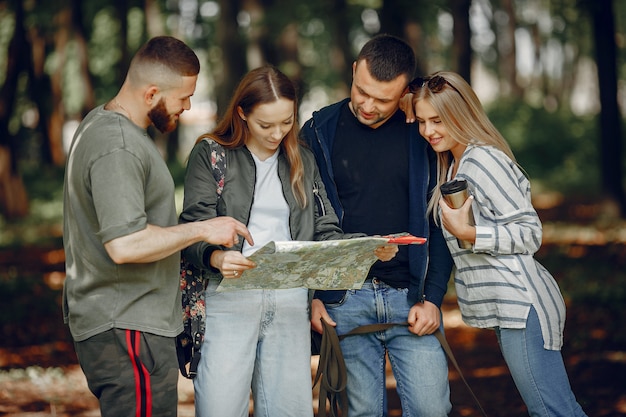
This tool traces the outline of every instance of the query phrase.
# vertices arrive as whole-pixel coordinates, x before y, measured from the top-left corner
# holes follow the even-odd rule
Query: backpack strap
[[[182,334],[177,337],[177,353],[180,371],[183,376],[192,380],[197,374],[197,370],[201,355],[200,350],[204,339],[205,329],[205,293],[207,281],[204,277],[204,270],[186,261],[181,256],[181,284],[184,330]],[[226,152],[223,146],[213,140],[205,138],[210,148],[210,157],[212,172],[217,184],[216,192],[219,201],[224,188],[226,169]],[[187,371],[186,363],[189,363],[189,370]]]
[[[207,142],[210,148],[211,164],[212,169],[214,178],[217,183],[217,188],[216,192],[219,199],[223,191],[225,181],[226,171],[226,151],[224,147],[220,144],[208,138],[202,139]]]

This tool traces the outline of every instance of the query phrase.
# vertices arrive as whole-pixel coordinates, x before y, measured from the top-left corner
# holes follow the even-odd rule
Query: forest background
[[[348,96],[352,63],[362,44],[377,33],[390,33],[406,39],[416,50],[419,76],[443,69],[457,71],[473,84],[494,123],[508,140],[532,182],[534,203],[544,224],[544,244],[537,256],[558,279],[568,304],[565,353],[573,385],[590,416],[626,416],[626,334],[624,330],[626,291],[626,246],[623,133],[626,102],[626,2],[615,0],[185,0],[0,0],[0,413],[51,412],[78,415],[57,396],[20,402],[6,385],[22,381],[39,381],[51,368],[62,374],[76,364],[70,340],[60,318],[60,290],[65,276],[62,245],[62,182],[66,152],[74,129],[89,110],[113,97],[123,81],[131,56],[149,37],[165,34],[176,36],[192,46],[201,59],[202,70],[191,111],[183,113],[179,129],[167,135],[150,132],[167,161],[178,187],[177,204],[181,203],[185,160],[197,135],[211,129],[243,73],[266,62],[277,66],[296,82],[300,96],[300,123],[304,122],[314,110]],[[475,370],[470,376],[487,397],[499,397],[489,415],[525,415],[509,377],[504,383],[482,372],[481,355],[493,348],[493,337],[479,333],[468,340],[468,328],[453,349],[466,356],[461,361]],[[472,415],[472,404],[459,399],[455,415]],[[448,297],[450,311],[454,311],[454,291],[451,285]]]

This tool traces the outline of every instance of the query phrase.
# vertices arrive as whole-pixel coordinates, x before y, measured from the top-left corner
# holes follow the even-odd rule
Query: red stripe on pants
[[[133,368],[135,380],[136,406],[136,417],[151,417],[152,405],[152,397],[150,379],[150,375],[139,357],[140,349],[141,333],[133,330],[126,330],[126,339],[128,352]]]

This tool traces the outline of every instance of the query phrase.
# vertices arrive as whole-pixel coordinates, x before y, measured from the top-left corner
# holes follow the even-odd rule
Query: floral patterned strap
[[[226,155],[225,148],[220,144],[211,139],[205,138],[204,141],[208,142],[211,152],[211,164],[213,172],[213,175],[217,183],[217,195],[221,196],[224,187],[226,171]]]
[[[195,266],[181,257],[180,276],[180,285],[182,296],[182,305],[184,332],[178,337],[178,341],[183,351],[179,356],[179,364],[182,375],[190,379],[195,377],[200,356],[200,348],[204,339],[205,329],[205,292],[207,281],[204,277],[204,270]],[[211,148],[211,163],[214,177],[217,183],[217,188],[216,192],[219,199],[223,190],[226,171],[226,153],[224,147],[213,140],[205,139]],[[185,363],[190,363],[188,372]]]

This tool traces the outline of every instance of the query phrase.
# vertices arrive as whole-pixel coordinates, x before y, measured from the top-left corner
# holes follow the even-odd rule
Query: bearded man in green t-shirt
[[[252,243],[252,239],[244,224],[227,217],[178,225],[174,196],[174,182],[164,161],[146,129],[152,124],[163,133],[174,129],[182,112],[191,108],[190,99],[194,92],[200,67],[196,54],[180,40],[166,36],[152,38],[133,57],[124,84],[113,99],[91,111],[77,129],[68,155],[64,185],[64,243],[67,275],[63,295],[64,321],[69,324],[79,362],[87,378],[89,388],[99,400],[102,416],[176,416],[178,368],[175,338],[182,330],[182,320],[179,284],[180,250],[201,240],[229,247],[237,243],[240,236]]]

